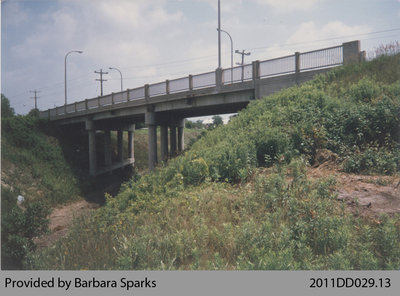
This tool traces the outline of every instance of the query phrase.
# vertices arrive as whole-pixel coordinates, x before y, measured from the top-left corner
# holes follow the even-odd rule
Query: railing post
[[[145,84],[144,87],[144,93],[146,102],[149,102],[150,97],[149,92],[149,84]]]
[[[74,109],[76,113],[77,111],[77,102],[74,103]]]
[[[97,101],[98,109],[101,105],[100,104],[100,96],[97,97]]]
[[[223,76],[223,69],[221,68],[217,68],[215,72],[216,82],[216,87],[217,91],[221,91],[223,88],[224,81]]]
[[[170,89],[169,80],[166,80],[166,93],[167,95],[170,94]]]
[[[113,106],[114,104],[114,92],[112,92],[112,101],[111,102]]]
[[[358,39],[357,41],[347,42],[342,44],[343,48],[343,61],[344,65],[346,65],[352,63],[358,63],[360,59],[360,42]]]
[[[85,99],[85,110],[88,110],[88,99]]]
[[[192,91],[193,89],[193,75],[189,75],[189,90]]]
[[[126,90],[127,94],[127,100],[125,101],[129,102],[129,95],[130,91],[129,88]]]
[[[254,87],[254,98],[256,99],[260,98],[259,86],[260,72],[260,61],[258,60],[252,62],[252,76]]]
[[[295,81],[297,85],[299,84],[299,80],[300,66],[300,52],[295,52]]]

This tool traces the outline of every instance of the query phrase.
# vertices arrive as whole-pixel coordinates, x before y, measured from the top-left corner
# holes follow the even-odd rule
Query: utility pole
[[[243,55],[242,56],[241,63],[237,63],[237,64],[242,66],[241,80],[243,81],[244,79],[244,55],[248,56],[252,53],[248,52],[246,54],[245,50],[239,51],[240,50],[236,50],[235,53]]]
[[[107,81],[107,80],[102,78],[103,76],[103,74],[108,74],[108,72],[103,72],[103,71],[101,68],[100,71],[93,71],[95,72],[93,73],[100,74],[100,79],[96,79],[96,81],[100,81],[101,87],[101,96],[103,96],[103,81]]]
[[[37,99],[40,97],[37,97],[37,93],[41,92],[39,91],[37,91],[36,89],[33,91],[29,91],[32,93],[34,93],[34,97],[32,97],[30,98],[35,100],[35,110],[37,110]]]

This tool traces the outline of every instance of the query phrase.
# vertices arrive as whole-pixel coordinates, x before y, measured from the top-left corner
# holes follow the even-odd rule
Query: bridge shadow
[[[136,169],[128,167],[117,169],[115,171],[94,177],[89,175],[88,142],[87,132],[81,127],[76,128],[64,127],[60,126],[55,128],[54,135],[58,140],[65,159],[70,167],[79,184],[79,188],[83,197],[88,201],[102,205],[105,203],[105,193],[115,196],[118,192],[122,184],[130,179],[137,174]],[[101,133],[96,134],[97,147],[97,162],[100,166],[104,165],[104,151],[104,135]],[[112,159],[117,159],[116,151],[113,151]]]

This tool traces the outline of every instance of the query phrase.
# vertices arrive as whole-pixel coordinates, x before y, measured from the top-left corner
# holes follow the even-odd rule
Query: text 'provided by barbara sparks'
[[[76,277],[71,279],[64,279],[60,277],[52,277],[49,279],[44,279],[39,277],[35,278],[31,278],[23,280],[7,277],[5,278],[4,287],[7,289],[47,289],[47,288],[54,289],[61,289],[68,291],[75,289],[107,288],[125,289],[123,290],[129,291],[136,288],[156,288],[157,284],[156,280],[152,280],[146,277],[142,279],[130,279],[123,277],[118,280],[108,280],[98,279],[94,277],[90,279],[84,279],[80,277]]]

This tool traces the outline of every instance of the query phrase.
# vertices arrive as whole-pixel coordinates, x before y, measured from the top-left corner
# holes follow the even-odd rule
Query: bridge
[[[161,160],[165,161],[184,149],[184,120],[188,117],[233,113],[243,109],[252,100],[266,96],[283,89],[309,81],[316,75],[326,72],[337,66],[352,63],[359,62],[362,57],[359,41],[353,41],[337,46],[302,53],[298,52],[292,55],[263,61],[255,61],[250,64],[232,68],[224,69],[219,68],[214,71],[161,82],[81,101],[40,112],[40,116],[59,125],[66,125],[72,128],[83,128],[88,132],[89,158],[89,175],[97,175],[114,170],[121,167],[134,164],[134,132],[136,123],[144,122],[148,128],[149,168],[153,169],[158,162],[157,151],[157,126],[160,126],[160,152]],[[104,131],[104,167],[97,166],[96,143],[96,131]],[[117,145],[118,159],[117,163],[112,163],[111,131],[117,131]],[[123,159],[122,153],[123,131],[128,131],[128,159]]]

